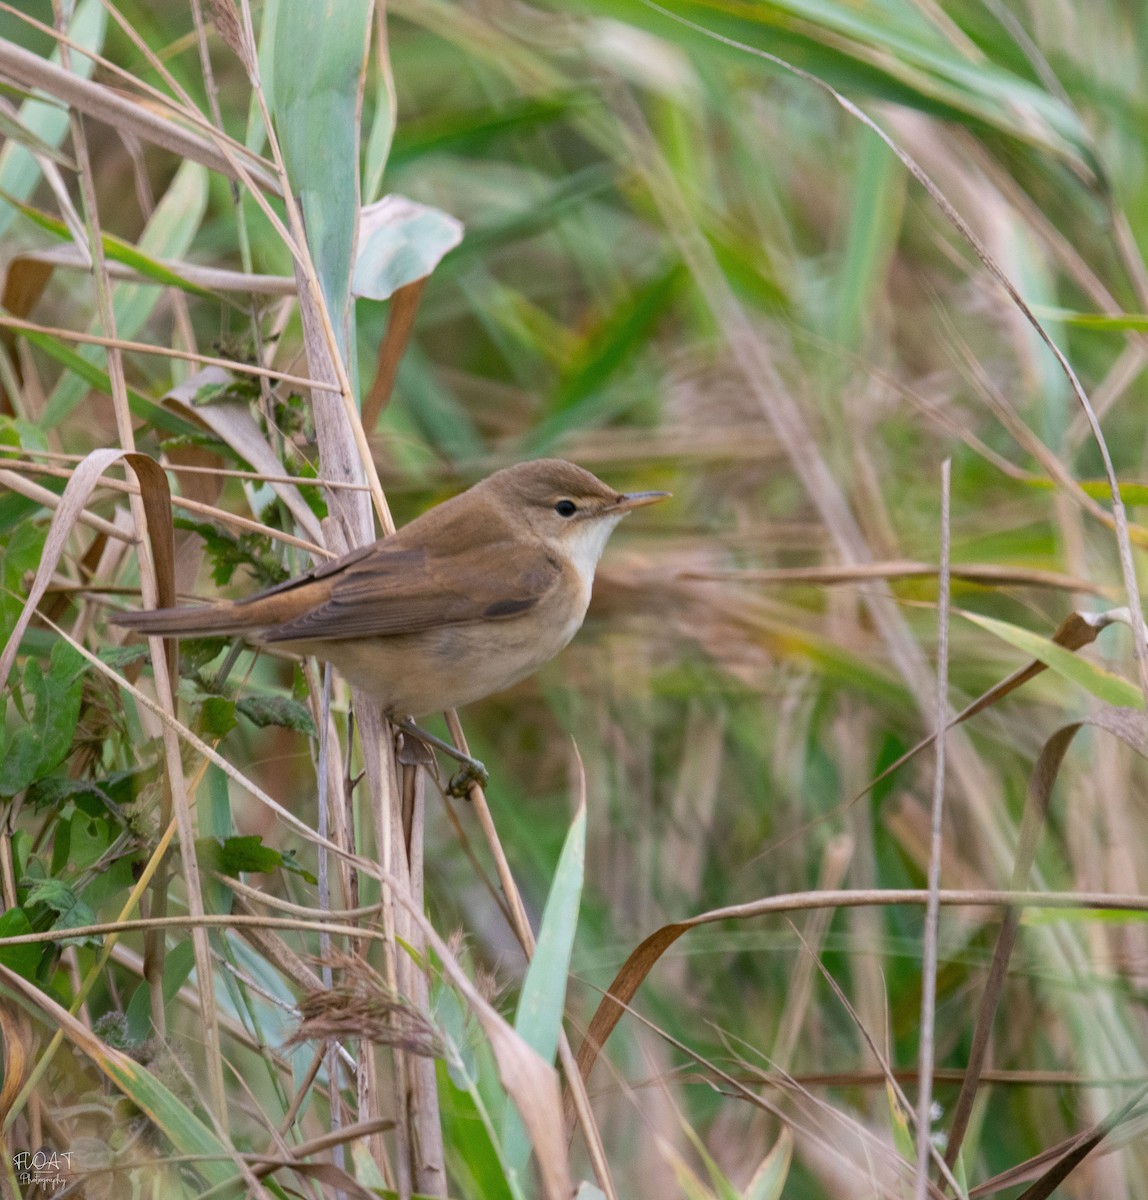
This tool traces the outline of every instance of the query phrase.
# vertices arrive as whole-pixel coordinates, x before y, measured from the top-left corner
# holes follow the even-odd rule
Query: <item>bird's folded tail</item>
[[[117,613],[111,620],[113,624],[147,635],[191,637],[202,636],[226,636],[249,632],[263,624],[252,620],[250,613],[245,614],[241,605],[213,604],[196,607],[180,607]]]

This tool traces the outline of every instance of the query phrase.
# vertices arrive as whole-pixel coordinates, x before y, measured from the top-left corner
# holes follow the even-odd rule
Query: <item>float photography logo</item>
[[[38,1188],[48,1194],[64,1188],[70,1180],[72,1168],[72,1152],[55,1150],[47,1147],[34,1151],[18,1151],[12,1158],[17,1183],[23,1188]]]

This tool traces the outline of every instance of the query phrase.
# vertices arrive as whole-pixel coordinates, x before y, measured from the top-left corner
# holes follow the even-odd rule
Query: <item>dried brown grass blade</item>
[[[426,281],[425,277],[398,289],[391,298],[386,331],[378,349],[375,378],[362,404],[362,421],[364,429],[369,432],[373,430],[392,393],[400,362],[412,332],[414,320]]]
[[[694,926],[694,920],[665,925],[650,935],[632,952],[613,980],[595,1012],[576,1056],[578,1067],[584,1081],[588,1081],[594,1065],[607,1039],[620,1020],[642,983],[665,952],[685,933]]]
[[[220,358],[198,352],[177,350],[171,346],[132,341],[122,338],[84,333],[69,329],[39,325],[33,322],[0,314],[0,327],[27,331],[79,344],[103,346],[126,352],[154,355],[193,363],[197,366],[214,365],[243,374],[275,380],[287,384],[322,391],[339,391],[339,385],[321,380],[298,376],[245,362]]]
[[[172,505],[225,525],[264,536],[298,548],[317,557],[329,558],[334,556],[321,546],[258,521],[243,517],[209,503],[193,499],[186,493],[192,489],[185,488],[185,495],[172,497]],[[15,460],[5,460],[5,470],[48,475],[59,478],[70,478],[71,470]],[[134,537],[119,527],[106,528],[99,518],[88,514],[87,518],[79,518],[86,524],[120,540],[135,541]],[[101,486],[131,495],[138,491],[138,484],[113,478],[103,479]],[[185,475],[203,468],[189,467],[177,454],[171,454],[171,470]],[[57,508],[61,497],[51,492],[51,500],[42,499],[46,507]],[[222,471],[209,474],[229,475],[244,474],[248,477],[263,479],[253,474]],[[291,483],[290,477],[281,477],[279,482]]]
[[[277,1160],[261,1158],[254,1167],[254,1175],[258,1178],[267,1178],[280,1169],[289,1170],[304,1178],[313,1179],[331,1189],[330,1194],[351,1197],[357,1200],[378,1200],[378,1191],[367,1188],[346,1171],[332,1163],[320,1162],[307,1162],[281,1158]],[[382,1118],[359,1123],[360,1136],[381,1132],[393,1127],[393,1122]]]
[[[5,275],[2,295],[0,295],[0,307],[18,317],[25,317],[32,311],[50,280],[53,270],[52,266],[23,259],[18,259],[11,262]],[[0,327],[0,345],[14,366],[14,370],[19,371],[19,360],[15,352],[16,338],[9,329]],[[2,380],[0,380],[0,400],[8,411],[14,411],[13,405]]]
[[[289,296],[295,293],[295,280],[288,276],[249,273],[218,267],[209,267],[183,260],[156,257],[155,261],[191,284],[216,292],[238,292],[250,295]],[[14,270],[29,271],[34,268],[50,271],[53,267],[90,271],[91,267],[77,248],[68,244],[23,253],[13,260],[9,270],[9,279]],[[106,270],[110,278],[143,283],[155,283],[152,278],[121,262],[106,261]],[[19,311],[3,304],[17,315],[26,316],[31,310],[31,304]],[[27,280],[21,280],[22,290],[31,285],[30,273]]]
[[[124,456],[136,475],[145,512],[147,533],[152,555],[155,578],[157,607],[172,607],[176,602],[174,532],[171,494],[166,474],[161,466],[148,455],[137,452],[129,452]],[[177,644],[176,639],[166,639],[165,647],[169,680],[174,691],[178,675]]]

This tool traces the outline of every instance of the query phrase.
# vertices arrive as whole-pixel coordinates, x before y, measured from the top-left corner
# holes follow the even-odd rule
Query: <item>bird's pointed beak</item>
[[[670,497],[671,493],[664,491],[649,491],[636,493],[620,494],[614,506],[625,513],[638,508],[657,503],[666,498]]]

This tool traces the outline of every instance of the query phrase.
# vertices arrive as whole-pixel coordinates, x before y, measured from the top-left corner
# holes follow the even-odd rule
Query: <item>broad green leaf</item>
[[[191,938],[185,938],[169,948],[165,956],[162,988],[165,1004],[169,1004],[173,1002],[179,990],[188,979],[194,967],[195,960],[194,947]]]
[[[453,1069],[452,1064],[457,1054],[448,1053],[447,1061],[436,1064],[447,1162],[452,1179],[472,1179],[476,1185],[472,1194],[487,1200],[512,1200],[518,1191],[513,1189],[490,1127],[488,1115],[482,1105],[477,1080],[468,1074]]]
[[[216,739],[226,736],[237,724],[235,701],[223,697],[209,696],[202,701],[201,712],[202,730],[205,736]]]
[[[136,1044],[141,1043],[153,1033],[150,992],[146,981],[141,980],[132,993],[125,1010],[125,1032],[128,1039]]]
[[[547,1062],[552,1062],[556,1054],[564,1013],[565,998],[573,943],[578,921],[584,873],[586,830],[586,811],[581,805],[567,834],[544,910],[536,948],[522,986],[514,1022],[515,1031]],[[505,1112],[503,1130],[503,1153],[512,1170],[521,1174],[529,1158],[530,1144],[518,1113],[509,1105]]]
[[[220,637],[201,637],[195,638],[179,639],[179,666],[181,676],[193,675],[217,658],[231,643],[231,639]]]
[[[7,967],[26,979],[33,980],[45,949],[42,943],[28,943],[12,945],[4,945],[4,939],[30,934],[33,930],[24,910],[19,907],[14,907],[0,914],[0,963]]]
[[[1121,707],[1144,708],[1144,699],[1140,689],[1125,679],[1098,666],[1045,638],[1028,630],[1004,621],[961,610],[953,610],[966,619],[1037,660],[1065,678],[1077,684],[1107,703]]]
[[[26,906],[43,903],[58,915],[51,928],[62,931],[96,923],[96,915],[88,904],[76,894],[73,888],[60,879],[48,878],[38,881],[29,891],[25,899]],[[59,944],[90,944],[99,941],[94,938],[62,938]]]
[[[148,659],[150,655],[150,648],[146,642],[118,646],[109,646],[101,647],[97,654],[100,660],[120,673],[127,668]]]
[[[7,538],[0,541],[0,643],[6,643],[22,609],[26,578],[31,575],[39,564],[47,532],[46,522],[23,520],[15,524]],[[0,689],[4,688],[7,681],[0,679]],[[40,507],[33,502],[29,502],[34,510]]]
[[[29,421],[7,416],[0,416],[0,448],[11,451],[14,457],[19,457],[18,451],[22,449],[44,452],[49,449],[48,442],[39,426]]]
[[[102,785],[103,781],[75,779],[59,774],[54,774],[42,778],[34,782],[29,788],[26,795],[26,802],[37,808],[60,808],[67,800],[82,797],[95,798],[103,807],[109,807],[110,798]]]
[[[77,808],[69,824],[69,865],[74,869],[83,869],[103,859],[117,835],[117,831],[108,819],[91,815]]]
[[[71,746],[78,717],[86,663],[81,654],[63,641],[57,641],[51,653],[48,672],[44,673],[37,659],[31,658],[26,663],[23,678],[24,702],[33,701],[34,709],[27,724],[19,726],[11,733],[0,763],[0,796],[12,796],[51,771],[63,760]]]
[[[301,205],[311,254],[344,361],[350,363],[347,351],[351,313],[350,286],[358,218],[359,194],[359,105],[370,27],[371,0],[342,0],[337,4],[319,4],[309,0],[280,0],[276,22],[274,57],[274,117],[291,186]]]
[[[208,839],[202,843],[205,862],[209,863],[223,874],[236,877],[242,873],[271,873],[283,864],[283,856],[281,852],[264,844],[259,835],[231,836],[220,842]]]

